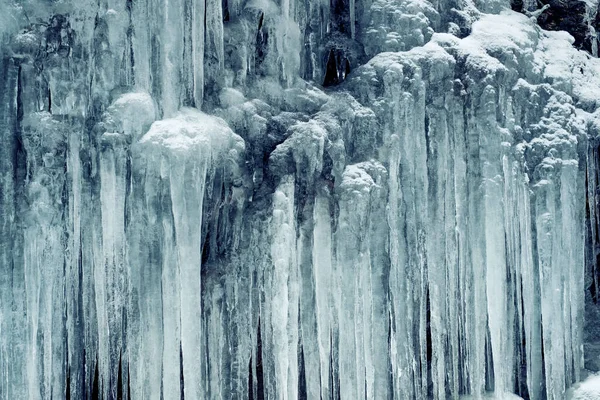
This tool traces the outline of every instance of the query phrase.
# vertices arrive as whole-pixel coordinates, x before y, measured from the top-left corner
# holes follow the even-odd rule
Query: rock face
[[[585,39],[592,30],[591,2],[553,2],[536,19],[511,10],[509,1],[342,0],[333,2],[144,0],[46,2],[1,0],[0,31],[0,214],[0,399],[404,399],[489,398],[564,399],[570,386],[600,366],[599,310],[600,182],[599,141],[600,62]],[[511,6],[532,13],[539,5],[529,1]]]
[[[550,5],[549,9],[538,18],[538,23],[542,28],[555,31],[560,30],[569,32],[575,38],[574,46],[578,48],[583,48],[591,52],[591,39],[588,24],[586,20],[587,6],[585,1],[577,1],[570,0],[566,1],[550,1],[546,3]],[[595,22],[595,13],[591,16],[591,23]]]
[[[511,8],[516,11],[532,11],[546,6],[545,12],[544,10],[536,20],[543,29],[555,31],[567,31],[575,38],[574,45],[576,48],[583,49],[598,57],[598,40],[597,33],[600,23],[600,16],[598,13],[598,0],[541,0],[537,2],[528,0],[511,0]]]

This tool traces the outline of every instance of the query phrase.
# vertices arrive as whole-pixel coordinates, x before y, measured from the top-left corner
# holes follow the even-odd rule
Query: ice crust
[[[174,1],[17,3],[0,0],[9,12],[0,16],[1,43],[0,128],[4,133],[0,156],[0,399],[118,398],[135,399],[489,399],[588,399],[597,397],[595,377],[566,390],[584,377],[584,367],[598,362],[599,354],[586,341],[594,320],[584,318],[587,290],[597,267],[588,247],[598,246],[598,159],[600,60],[573,48],[570,34],[541,30],[529,17],[507,10],[505,1],[404,1],[342,2],[352,23],[343,37],[332,34],[328,5],[316,2],[254,0],[219,2]],[[323,89],[325,43],[354,64],[342,84]],[[38,18],[51,21],[45,25],[30,24]]]

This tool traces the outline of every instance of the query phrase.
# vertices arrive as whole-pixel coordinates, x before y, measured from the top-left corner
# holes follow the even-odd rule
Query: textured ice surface
[[[565,399],[568,388],[585,377],[584,368],[600,369],[597,252],[599,227],[600,60],[576,48],[569,33],[542,31],[533,18],[508,10],[509,1],[361,1],[179,0],[20,2],[0,0],[0,385],[0,399],[366,399]],[[569,391],[575,400],[593,397],[594,377]],[[526,0],[521,8],[532,11],[537,4]]]

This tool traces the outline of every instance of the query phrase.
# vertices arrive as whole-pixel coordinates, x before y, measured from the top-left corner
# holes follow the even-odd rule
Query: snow
[[[375,169],[379,173],[384,173],[385,169],[381,164],[372,162],[366,162],[364,163],[356,164],[347,166],[343,174],[340,186],[341,190],[351,196],[359,196],[368,195],[372,186],[377,185],[368,171]]]
[[[242,139],[235,135],[223,119],[211,116],[194,109],[182,109],[174,118],[158,121],[152,124],[149,131],[141,138],[140,145],[150,148],[169,152],[173,154],[199,155],[207,148],[217,154],[230,146],[235,150],[243,151],[244,146]]]
[[[416,46],[423,46],[431,37],[440,17],[435,7],[430,1],[420,0],[415,0],[400,2],[396,2],[384,0],[378,0],[373,2],[368,11],[370,23],[366,31],[367,43],[366,53],[371,56],[387,51],[404,51]]]
[[[156,112],[154,102],[152,98],[149,94],[142,92],[130,92],[119,96],[107,109],[103,116],[103,120],[104,128],[108,130],[104,135],[118,135],[122,132],[123,134],[132,136],[131,140],[137,141],[147,130],[156,119]],[[117,131],[112,133],[110,130]]]
[[[576,384],[570,389],[567,395],[567,400],[592,400],[600,398],[600,375],[591,375],[582,382]]]
[[[231,88],[226,88],[221,91],[219,98],[222,107],[225,108],[238,105],[243,104],[246,100],[243,94],[239,91],[235,89]]]

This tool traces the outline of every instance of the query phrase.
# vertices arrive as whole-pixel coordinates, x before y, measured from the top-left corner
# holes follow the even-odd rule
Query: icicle
[[[588,260],[591,270],[591,283],[594,288],[599,288],[597,253],[600,248],[600,244],[597,239],[600,226],[600,215],[598,214],[597,205],[600,204],[600,199],[598,198],[599,186],[598,172],[600,165],[598,157],[598,148],[596,143],[597,139],[590,139],[587,154],[587,174],[586,178],[588,184],[587,197],[590,205],[589,210],[591,249],[590,260]],[[598,292],[595,300],[598,298]]]
[[[448,330],[447,325],[452,322],[449,318],[449,309],[447,303],[453,296],[446,293],[451,287],[446,263],[449,257],[446,253],[451,244],[451,239],[446,231],[447,217],[446,210],[447,202],[442,200],[442,193],[450,199],[452,194],[446,184],[446,174],[448,161],[446,157],[448,145],[448,133],[446,129],[445,119],[443,113],[430,114],[428,111],[427,116],[425,131],[429,133],[430,141],[430,153],[428,159],[428,168],[431,176],[431,185],[429,189],[429,197],[439,200],[429,203],[430,226],[434,226],[439,224],[439,228],[431,230],[427,239],[427,279],[429,302],[431,345],[431,370],[433,385],[433,394],[435,399],[445,399],[445,376],[452,371],[447,371],[445,335]]]
[[[205,298],[203,303],[205,311],[205,325],[202,329],[206,336],[206,347],[207,369],[208,375],[205,380],[206,396],[209,398],[218,398],[220,399],[228,397],[222,392],[226,387],[225,383],[228,372],[228,368],[230,364],[225,351],[225,343],[229,339],[227,332],[224,328],[225,316],[223,313],[223,306],[225,302],[225,295],[223,288],[219,282],[215,280],[207,282],[210,286],[210,293]]]
[[[321,398],[327,398],[331,392],[332,384],[330,374],[330,355],[332,351],[330,338],[332,330],[331,324],[333,318],[331,314],[333,306],[333,300],[330,291],[333,285],[332,266],[332,245],[331,240],[332,236],[329,203],[327,196],[317,195],[314,208],[313,255],[313,262],[317,327],[318,355],[319,354]]]
[[[128,326],[128,350],[129,354],[131,398],[139,398],[160,399],[161,389],[163,358],[163,345],[162,280],[161,271],[162,257],[159,257],[161,232],[156,229],[149,230],[145,228],[147,222],[151,226],[160,226],[157,213],[163,195],[160,190],[165,185],[161,183],[165,162],[159,157],[151,162],[141,157],[137,151],[139,143],[133,148],[132,182],[140,182],[131,186],[131,199],[146,206],[130,208],[129,227],[127,234],[128,245],[129,279],[130,296],[127,316]],[[148,152],[148,157],[155,155]],[[164,383],[169,383],[167,378]]]
[[[395,134],[389,138],[390,154],[389,177],[388,223],[390,227],[390,288],[391,302],[390,307],[391,317],[391,363],[393,367],[393,392],[402,394],[408,398],[416,397],[413,383],[417,382],[419,372],[414,369],[416,355],[414,353],[418,340],[410,332],[410,328],[413,324],[414,305],[411,297],[407,295],[409,286],[411,282],[409,275],[410,271],[406,267],[408,260],[407,248],[405,244],[407,238],[399,234],[404,228],[406,222],[401,204],[402,198],[400,168],[400,138]]]
[[[100,164],[102,231],[102,264],[97,266],[97,284],[104,287],[97,286],[98,296],[104,296],[100,304],[105,304],[104,308],[98,308],[98,314],[102,319],[100,330],[99,354],[106,354],[108,359],[99,358],[108,363],[100,366],[100,370],[108,382],[116,382],[118,378],[118,365],[123,343],[119,333],[123,331],[123,309],[125,305],[127,296],[126,279],[124,268],[125,262],[125,228],[124,224],[125,212],[126,177],[127,150],[123,148],[123,143],[119,143],[119,139],[112,137],[108,132],[104,138],[104,148],[100,155]],[[116,384],[111,394],[116,397]]]
[[[66,289],[66,302],[67,306],[66,317],[66,333],[67,337],[66,344],[69,351],[67,355],[67,364],[70,366],[83,365],[83,355],[80,350],[83,345],[83,328],[78,322],[81,307],[79,295],[83,290],[83,282],[79,279],[81,267],[81,216],[82,210],[81,197],[82,187],[80,151],[81,144],[78,132],[73,132],[69,137],[69,147],[67,163],[68,181],[71,185],[71,195],[69,201],[68,224],[70,235],[66,255],[66,269],[65,273]],[[68,373],[71,385],[68,389],[73,398],[83,397],[84,388],[82,384],[85,380],[84,372],[79,368],[72,367]]]
[[[224,38],[223,19],[221,1],[217,0],[208,0],[206,4],[206,20],[205,22],[206,28],[204,49],[206,57],[204,61],[206,64],[206,71],[210,73],[214,79],[220,79],[220,75],[223,73],[224,63]]]
[[[339,346],[340,394],[341,398],[365,398],[365,389],[373,387],[373,377],[367,377],[367,368],[372,369],[372,363],[367,362],[372,354],[368,354],[364,344],[371,345],[369,327],[365,323],[365,314],[371,307],[368,288],[369,284],[371,267],[370,251],[366,235],[369,225],[372,191],[377,189],[376,181],[385,171],[379,163],[367,162],[348,166],[344,171],[342,181],[339,187],[340,197],[340,212],[338,226],[335,236],[337,253],[335,279],[340,281],[339,308]],[[352,327],[346,330],[342,327]]]
[[[356,38],[356,0],[349,0],[349,6],[350,30],[351,38],[354,39]]]
[[[273,217],[271,228],[273,239],[271,247],[271,254],[273,266],[272,281],[268,287],[270,303],[269,308],[273,346],[272,352],[274,367],[274,375],[276,387],[276,397],[283,399],[292,399],[297,397],[297,355],[296,351],[297,341],[297,331],[292,330],[297,324],[297,280],[296,249],[296,230],[294,220],[294,178],[288,175],[279,185],[273,196]]]
[[[56,172],[64,168],[65,156],[63,151],[67,129],[46,112],[31,114],[23,129],[23,143],[28,154],[27,167],[29,178],[25,193],[28,203],[25,219],[28,223],[24,233],[24,261],[25,291],[29,332],[28,377],[31,390],[29,394],[31,398],[57,397],[63,391],[66,380],[62,369],[64,349],[63,345],[64,329],[63,319],[64,307],[64,269],[65,259],[61,244],[63,239],[61,200],[60,191],[64,182],[64,175],[55,176]]]
[[[483,194],[481,188],[481,165],[479,144],[481,132],[476,129],[474,110],[468,110],[468,119],[465,123],[465,146],[467,150],[466,163],[466,177],[477,177],[467,181],[466,201],[465,210],[468,217],[466,224],[466,239],[468,251],[465,257],[467,266],[465,273],[466,277],[464,287],[467,291],[465,318],[465,333],[469,358],[467,368],[470,372],[469,377],[470,391],[476,398],[480,398],[486,387],[486,357],[485,353],[487,330],[487,305],[484,249],[486,245],[481,233],[484,229],[484,218],[481,206],[483,202]]]
[[[0,279],[0,398],[34,398],[35,388],[32,384],[29,366],[30,355],[28,304],[26,300],[26,281],[23,258],[23,234],[18,228],[19,214],[23,211],[19,199],[19,177],[24,175],[22,161],[18,157],[17,147],[19,138],[16,134],[9,134],[15,125],[17,118],[20,69],[14,60],[0,59],[0,67],[7,72],[0,77],[0,130],[5,133],[0,153],[0,221],[0,265],[2,269]]]
[[[158,62],[157,58],[160,53],[158,48],[154,30],[155,25],[155,21],[153,13],[155,7],[150,0],[132,1],[132,25],[133,31],[132,46],[134,57],[134,79],[136,88],[149,93],[153,93],[152,81],[151,76],[153,76],[152,68],[153,62]]]
[[[164,397],[170,399],[180,399],[181,389],[181,382],[180,369],[182,352],[181,335],[182,326],[181,315],[181,276],[175,240],[175,229],[171,216],[167,213],[162,213],[160,224],[164,233],[163,240],[162,270],[163,326],[162,381],[163,385],[162,389]]]
[[[365,391],[366,398],[389,398],[391,394],[389,390],[389,372],[390,362],[388,336],[390,329],[389,319],[386,317],[388,313],[388,289],[387,285],[388,263],[386,248],[388,237],[388,226],[379,222],[386,220],[387,192],[387,171],[380,165],[374,164],[375,168],[370,170],[376,184],[371,189],[370,220],[368,230],[369,239],[367,243],[369,247],[370,262],[370,269],[363,270],[365,283],[363,293],[364,298],[363,309],[363,322],[365,329],[364,345],[365,357]]]
[[[205,1],[192,1],[192,38],[193,70],[194,83],[193,88],[194,98],[196,107],[200,107],[203,101],[204,93],[204,52],[205,26],[204,22],[205,18]]]
[[[306,396],[312,398],[319,398],[321,394],[321,388],[319,336],[319,315],[317,305],[317,291],[315,275],[322,273],[326,275],[330,271],[331,253],[329,260],[323,259],[325,271],[316,271],[314,264],[320,265],[321,261],[315,258],[314,247],[315,228],[313,219],[316,214],[316,200],[311,193],[306,199],[299,204],[298,214],[305,216],[298,225],[297,255],[299,290],[298,302],[300,311],[299,318],[299,367],[298,371],[299,391],[306,392]],[[329,310],[327,298],[323,298],[325,304],[321,304],[321,309],[327,315]],[[302,176],[297,176],[301,187],[306,187]]]
[[[171,372],[165,378],[165,385],[172,389],[177,387],[179,379],[183,380],[184,398],[204,398],[207,389],[202,385],[203,357],[201,352],[204,335],[202,331],[201,267],[202,251],[200,244],[205,191],[209,186],[209,174],[218,162],[229,168],[228,162],[236,162],[243,149],[243,142],[229,128],[224,121],[192,109],[183,109],[174,118],[155,122],[136,147],[136,153],[142,162],[135,167],[140,171],[145,171],[144,202],[149,205],[148,217],[150,224],[155,223],[162,229],[146,237],[144,224],[136,227],[143,232],[136,232],[133,239],[140,238],[138,251],[147,252],[157,272],[150,272],[148,278],[152,280],[152,287],[139,286],[139,290],[150,291],[145,299],[155,302],[155,310],[163,308],[166,315],[156,312],[146,315],[147,321],[141,320],[141,330],[145,324],[161,324],[152,328],[156,335],[154,340],[141,340],[141,355],[149,363],[151,354],[158,357]],[[160,382],[160,367],[156,378],[144,372],[146,381],[150,378]],[[172,210],[172,220],[164,213],[164,209]],[[146,391],[145,386],[138,386],[138,394]],[[143,285],[145,271],[140,271]],[[182,377],[178,372],[182,362]]]
[[[184,4],[184,0],[171,0],[163,3],[163,19],[161,22],[162,34],[160,40],[162,47],[160,54],[164,54],[164,58],[160,60],[162,84],[162,105],[165,117],[171,117],[184,104],[182,100],[185,82],[182,78],[183,60],[183,48]]]
[[[488,321],[493,360],[494,385],[496,393],[504,393],[512,391],[513,384],[511,380],[513,375],[512,345],[513,341],[511,325],[509,321],[510,316],[508,310],[509,304],[507,275],[508,276],[506,255],[504,222],[506,217],[505,205],[502,201],[504,188],[504,182],[502,176],[502,164],[496,161],[503,158],[502,130],[492,135],[488,133],[491,127],[491,122],[495,117],[495,110],[492,105],[498,89],[488,86],[484,90],[481,101],[487,104],[481,116],[482,157],[483,201],[483,218],[485,237],[485,254],[486,288]]]

